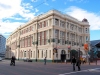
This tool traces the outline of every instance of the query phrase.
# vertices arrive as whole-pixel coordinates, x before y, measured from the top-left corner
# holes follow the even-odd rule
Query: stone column
[[[48,41],[49,39],[48,44],[50,44],[50,33],[48,29],[48,35],[47,33],[48,37]]]
[[[55,23],[55,18],[53,16],[52,20],[52,24],[54,27]]]
[[[50,26],[50,21],[49,23],[50,19],[48,19],[47,22],[48,22],[48,26]]]

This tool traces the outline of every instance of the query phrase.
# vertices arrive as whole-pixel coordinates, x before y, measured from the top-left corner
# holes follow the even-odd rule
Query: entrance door
[[[64,62],[66,59],[66,54],[65,50],[62,50],[61,53],[61,62]]]
[[[64,62],[66,59],[66,54],[61,54],[61,62]]]

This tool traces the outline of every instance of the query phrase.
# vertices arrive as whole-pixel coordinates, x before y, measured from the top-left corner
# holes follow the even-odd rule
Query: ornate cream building
[[[90,40],[90,35],[89,28],[90,26],[88,21],[86,20],[88,19],[83,19],[82,21],[78,21],[78,20],[68,15],[62,13],[56,10],[50,10],[50,11],[44,14],[42,14],[38,16],[31,20],[27,23],[26,24],[19,27],[9,36],[6,42],[6,58],[10,58],[14,55],[16,58],[22,60],[20,59],[28,58],[34,60],[32,61],[38,60],[36,61],[40,61],[44,60],[45,56],[47,59],[47,61],[54,61],[52,60],[64,61],[66,59],[70,59],[70,53],[68,49],[69,47],[71,51],[72,50],[76,50],[77,51],[80,47],[80,51],[85,55],[85,52],[83,46],[86,42],[87,43],[89,44]],[[52,53],[54,52],[53,49],[56,48],[57,48],[57,53]]]

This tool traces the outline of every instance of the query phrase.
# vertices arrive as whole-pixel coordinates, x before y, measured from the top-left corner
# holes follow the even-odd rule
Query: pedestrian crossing
[[[78,71],[66,73],[60,74],[58,75],[69,75],[70,74],[71,75],[76,74],[82,72],[93,72],[91,73],[96,72],[100,73],[98,72],[100,72],[100,68],[93,68],[95,69],[90,69]]]

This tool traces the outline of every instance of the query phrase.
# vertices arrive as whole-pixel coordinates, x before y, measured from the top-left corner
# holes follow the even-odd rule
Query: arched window
[[[38,51],[38,59],[39,57],[39,49]]]
[[[31,52],[31,59],[32,57],[32,50]]]
[[[66,54],[65,50],[63,50],[62,49],[61,54]]]
[[[26,57],[26,50],[24,53],[24,57]]]
[[[34,59],[35,57],[35,50],[34,52]]]

